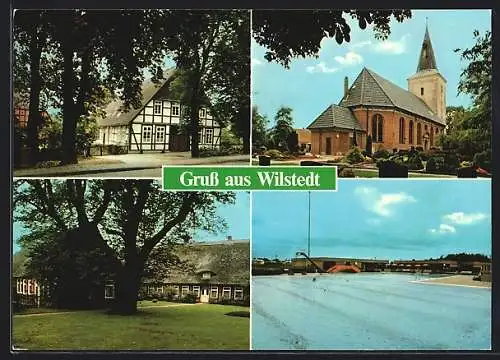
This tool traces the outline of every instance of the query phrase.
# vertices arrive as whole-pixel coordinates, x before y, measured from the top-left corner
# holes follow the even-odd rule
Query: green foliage
[[[267,150],[265,153],[265,155],[270,156],[272,160],[283,159],[284,157],[284,156],[280,151],[275,149],[270,149],[272,150]]]
[[[351,27],[346,20],[350,18],[358,22],[358,26],[362,29],[366,28],[368,24],[373,25],[372,29],[375,33],[376,38],[387,39],[390,34],[390,23],[392,16],[398,23],[412,17],[410,10],[286,10],[275,11],[263,10],[252,10],[252,35],[256,42],[267,49],[265,57],[268,61],[274,61],[288,68],[291,60],[295,58],[318,57],[322,39],[326,36],[335,39],[337,43],[350,42]]]
[[[467,109],[460,107],[451,107],[447,109],[447,121],[448,125],[447,134],[440,137],[439,141],[443,148],[455,151],[467,160],[472,160],[475,154],[484,152],[485,157],[490,156],[489,159],[483,159],[486,163],[491,161],[492,118],[491,107],[492,52],[491,32],[487,30],[482,37],[478,31],[474,31],[475,44],[470,49],[456,49],[455,52],[460,53],[461,60],[469,62],[462,72],[457,92],[464,94],[469,94],[473,100],[473,105]]]
[[[235,147],[243,145],[242,144],[242,140],[229,130],[226,128],[222,128],[221,135],[221,147],[224,148],[231,148]]]
[[[391,155],[391,153],[387,150],[383,148],[376,150],[373,154],[373,158],[376,159],[388,159]]]
[[[291,134],[294,132],[293,125],[292,109],[288,107],[281,107],[277,112],[275,116],[275,126],[271,129],[270,134],[271,139],[274,145],[278,150],[285,151],[291,151],[288,147],[288,140]]]
[[[140,279],[145,269],[145,264],[154,254],[153,249],[172,244],[185,241],[197,229],[215,233],[225,228],[225,222],[217,213],[218,203],[227,204],[234,203],[235,193],[223,192],[164,192],[158,183],[148,180],[52,180],[19,180],[14,183],[13,196],[15,205],[14,220],[22,223],[25,228],[30,231],[30,235],[23,238],[20,245],[29,250],[30,259],[39,258],[36,268],[41,275],[41,270],[46,268],[65,273],[73,261],[76,274],[87,271],[89,262],[99,258],[96,254],[104,253],[107,265],[112,266],[112,270],[105,273],[127,274],[117,280],[117,304],[122,305],[130,305],[130,301],[135,302],[139,290],[138,285],[133,279]],[[72,250],[81,255],[81,263],[73,253],[55,251],[65,240]],[[132,285],[127,292],[120,292],[119,288]],[[132,262],[138,258],[143,259],[140,264]],[[100,274],[102,269],[100,265],[94,270]]]
[[[358,147],[354,147],[350,149],[345,158],[347,162],[351,164],[355,164],[363,162],[365,160],[363,155],[362,155],[361,151]]]
[[[478,153],[477,152],[474,156],[473,163],[478,166],[488,171],[491,171],[492,167],[492,162],[491,150],[489,149],[482,152]]]
[[[289,135],[287,141],[287,145],[289,152],[294,153],[294,154],[298,152],[298,144],[299,146],[298,139],[298,135],[296,131],[294,129]]]
[[[257,107],[253,105],[252,112],[252,140],[253,146],[267,146],[269,143],[268,133],[267,129],[269,125],[269,121],[265,115],[260,114]]]
[[[353,178],[357,176],[352,168],[344,167],[339,173],[339,177],[344,178]]]
[[[421,158],[419,154],[417,153],[413,153],[415,154],[410,155],[405,163],[407,165],[408,165],[409,170],[420,170],[424,168],[424,166]]]
[[[437,156],[432,156],[427,160],[425,168],[426,172],[435,173],[439,173],[444,172],[445,167],[444,158],[445,157]]]
[[[203,158],[203,157],[222,156],[227,156],[231,155],[242,154],[242,149],[238,147],[230,147],[232,148],[211,149],[200,149],[200,151],[199,156]]]
[[[181,302],[184,303],[195,303],[197,302],[197,298],[195,294],[187,294],[181,298]]]

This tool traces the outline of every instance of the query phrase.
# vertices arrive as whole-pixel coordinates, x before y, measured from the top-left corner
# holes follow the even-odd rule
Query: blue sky
[[[311,256],[322,256],[388,259],[386,260],[438,257],[449,253],[468,252],[491,254],[491,181],[449,180],[385,180],[345,180],[339,179],[338,192],[311,192]],[[255,192],[253,196],[252,231],[252,257],[291,258],[298,250],[307,250],[308,226],[308,192]]]
[[[344,76],[348,77],[350,86],[364,66],[372,70],[401,87],[407,89],[407,78],[416,72],[419,54],[424,36],[427,16],[431,40],[435,54],[438,69],[447,81],[447,105],[470,105],[470,99],[464,95],[457,96],[457,88],[461,72],[466,65],[453,50],[457,48],[469,48],[474,45],[473,31],[477,29],[483,34],[487,30],[491,30],[491,10],[470,10],[413,10],[412,18],[402,23],[391,20],[391,36],[385,41],[375,40],[371,26],[362,31],[355,22],[349,21],[351,25],[351,42],[338,45],[334,39],[323,39],[319,59],[310,58],[293,60],[289,70],[275,63],[269,63],[264,59],[265,49],[252,40],[252,97],[253,105],[257,105],[261,113],[267,115],[273,125],[274,116],[281,105],[292,107],[296,128],[306,127],[332,103],[338,103],[343,95]]]
[[[216,234],[208,233],[203,231],[199,231],[194,235],[194,239],[198,241],[213,241],[222,240],[231,235],[235,239],[250,239],[250,193],[246,192],[236,192],[236,200],[235,204],[229,205],[218,205],[217,214],[223,218],[227,224],[227,229]],[[18,239],[29,231],[22,227],[22,223],[14,222],[13,227],[13,237],[14,241],[13,248],[13,254],[20,250],[19,246],[15,243]]]

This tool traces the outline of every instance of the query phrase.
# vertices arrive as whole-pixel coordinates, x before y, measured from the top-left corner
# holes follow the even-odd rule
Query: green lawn
[[[228,316],[224,314],[234,311],[250,310],[242,307],[207,304],[165,307],[157,306],[141,309],[133,316],[109,315],[102,311],[75,311],[70,313],[31,315],[13,315],[13,343],[16,347],[31,350],[159,350],[166,349],[170,350],[181,349],[185,350],[224,349],[249,350],[249,318]],[[159,302],[154,305],[166,305]]]

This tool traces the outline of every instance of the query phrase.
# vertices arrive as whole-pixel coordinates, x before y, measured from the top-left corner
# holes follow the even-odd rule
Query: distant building
[[[425,150],[435,147],[437,138],[444,131],[446,123],[446,80],[438,70],[429,32],[426,26],[416,73],[408,78],[408,90],[401,88],[368,68],[364,67],[350,88],[346,77],[344,83],[344,95],[338,104],[329,105],[308,127],[312,134],[312,150],[313,154],[332,155],[340,155],[346,153],[354,144],[365,149],[367,136],[371,136],[373,151],[383,148],[390,150],[394,149],[408,149],[413,146],[421,147]]]
[[[389,260],[369,259],[342,258],[324,257],[311,257],[311,260],[321,269],[326,272],[333,272],[335,266],[343,265],[354,266],[362,272],[383,271],[388,263],[389,265]],[[310,261],[305,258],[292,258],[290,267],[294,272],[310,271],[315,272],[316,267],[310,263]]]

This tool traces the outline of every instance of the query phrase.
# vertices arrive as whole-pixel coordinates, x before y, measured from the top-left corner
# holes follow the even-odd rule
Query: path
[[[163,165],[217,165],[221,164],[230,165],[234,164],[243,165],[250,165],[250,160],[249,155],[239,155],[217,156],[202,158],[190,158],[189,153],[170,153],[166,154],[156,153],[152,154],[131,154],[99,156],[94,157],[76,164],[44,168],[19,169],[14,171],[14,177],[80,177],[78,176],[92,177],[96,176],[103,177],[110,175],[117,177],[116,173],[124,173],[123,176],[130,177],[142,176],[149,177],[161,177],[161,169]]]

